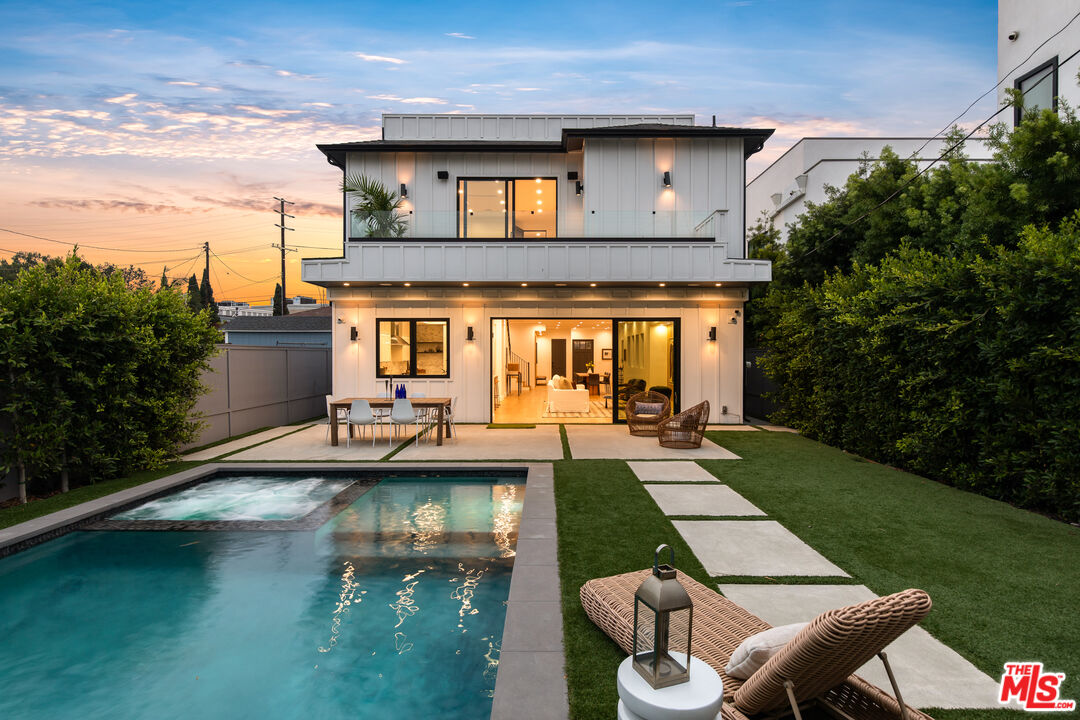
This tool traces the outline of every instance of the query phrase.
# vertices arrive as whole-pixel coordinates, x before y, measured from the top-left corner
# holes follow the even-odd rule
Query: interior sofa
[[[575,386],[565,377],[554,375],[548,383],[548,406],[549,412],[569,412],[588,413],[590,409],[590,399],[588,389],[582,385]]]

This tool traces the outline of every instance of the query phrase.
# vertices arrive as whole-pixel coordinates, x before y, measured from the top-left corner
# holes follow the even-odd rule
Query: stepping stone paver
[[[665,515],[738,516],[765,516],[765,513],[726,485],[657,485],[644,485]]]
[[[917,625],[888,646],[886,650],[906,704],[922,708],[997,708],[998,683]],[[719,589],[726,597],[775,626],[809,620],[824,611],[869,600],[877,596],[868,588],[860,585],[759,585],[719,584]],[[892,694],[888,677],[880,660],[875,658],[857,671],[858,675]]]
[[[718,478],[694,462],[690,461],[664,461],[654,462],[632,461],[627,463],[641,482],[719,482]]]
[[[689,521],[675,520],[673,524],[710,575],[781,576],[849,576],[845,572],[822,556],[776,521],[719,520]]]

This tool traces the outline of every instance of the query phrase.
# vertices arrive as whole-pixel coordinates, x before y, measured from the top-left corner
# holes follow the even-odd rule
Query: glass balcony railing
[[[539,208],[528,213],[492,211],[459,212],[455,211],[428,211],[403,209],[393,213],[380,213],[362,218],[351,215],[349,239],[358,241],[397,238],[415,240],[453,240],[487,242],[504,240],[541,242],[561,239],[568,240],[597,239],[645,240],[654,239],[709,241],[736,238],[741,242],[741,229],[736,227],[726,211],[683,211],[679,210],[599,211],[582,210],[548,211]]]

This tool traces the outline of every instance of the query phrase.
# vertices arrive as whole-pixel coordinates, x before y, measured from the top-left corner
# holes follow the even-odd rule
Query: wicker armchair
[[[653,392],[641,392],[631,396],[626,402],[625,414],[630,434],[637,436],[655,436],[657,432],[657,425],[670,416],[671,410],[670,400],[662,394]],[[655,408],[638,408],[642,405],[660,405],[660,412],[642,412],[641,410],[654,410]]]
[[[669,448],[683,449],[700,447],[709,417],[710,410],[709,401],[704,401],[660,423],[657,428],[657,433],[660,445]]]

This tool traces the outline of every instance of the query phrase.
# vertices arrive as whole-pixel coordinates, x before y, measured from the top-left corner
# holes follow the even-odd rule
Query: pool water
[[[204,521],[255,520],[293,520],[304,516],[352,484],[352,480],[342,478],[239,476],[211,480],[113,516],[121,520],[200,520]]]
[[[386,479],[316,531],[195,532],[87,531],[73,533],[0,560],[0,664],[3,669],[0,718],[393,718],[480,718],[489,715],[524,488],[516,479]]]

